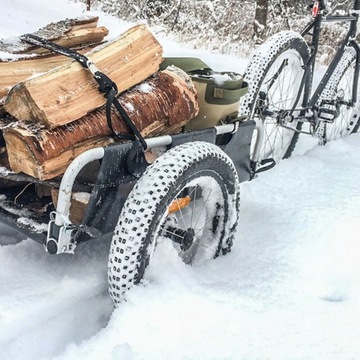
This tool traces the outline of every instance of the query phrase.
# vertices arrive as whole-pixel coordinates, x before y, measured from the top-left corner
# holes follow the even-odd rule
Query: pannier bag
[[[234,72],[217,72],[213,70],[201,60],[196,58],[165,58],[161,64],[161,68],[165,68],[168,66],[174,65],[180,68],[189,74],[198,93],[199,107],[199,112],[197,116],[189,121],[185,126],[185,130],[197,130],[215,126],[225,122],[227,117],[236,117],[239,109],[240,98],[246,94],[248,90],[247,83],[243,81],[242,75]]]

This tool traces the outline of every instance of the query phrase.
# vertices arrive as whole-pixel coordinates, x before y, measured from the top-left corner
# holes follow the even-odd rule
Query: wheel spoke
[[[197,141],[176,146],[159,157],[157,161],[150,165],[142,176],[136,183],[129,195],[121,211],[118,222],[114,230],[109,257],[108,270],[109,292],[115,304],[123,300],[127,291],[135,284],[139,283],[145,274],[147,267],[158,249],[157,244],[171,241],[177,253],[185,263],[192,263],[196,261],[204,261],[212,259],[220,254],[220,244],[223,253],[230,250],[232,243],[224,243],[223,235],[227,229],[227,236],[234,236],[238,219],[237,208],[239,192],[239,184],[236,169],[230,159],[220,148],[213,144]],[[217,212],[220,206],[223,211],[219,229],[211,237],[211,221],[218,216]],[[176,210],[176,200],[185,199],[188,193],[192,199],[191,204],[183,202],[179,211],[169,212],[169,204],[174,203]],[[191,225],[196,221],[196,231]],[[155,191],[159,196],[154,196]]]
[[[211,188],[209,192],[209,193],[204,203],[198,218],[194,227],[191,228],[196,228],[199,221],[204,210],[204,209],[206,206],[209,200],[211,194],[213,190]]]

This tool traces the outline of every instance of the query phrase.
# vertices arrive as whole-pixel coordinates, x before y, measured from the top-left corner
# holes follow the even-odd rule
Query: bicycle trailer
[[[254,177],[261,162],[252,160],[257,156],[250,158],[250,152],[255,126],[260,137],[262,128],[246,117],[238,117],[236,110],[241,96],[246,93],[247,85],[240,76],[233,73],[216,73],[198,59],[165,59],[161,68],[175,67],[179,71],[187,71],[190,81],[197,81],[205,90],[200,96],[199,102],[201,107],[198,116],[192,119],[176,133],[150,137],[143,136],[118,99],[116,85],[85,56],[35,36],[27,35],[23,40],[48,48],[57,53],[72,57],[90,71],[107,99],[106,112],[112,140],[109,144],[89,149],[77,156],[67,167],[65,173],[50,179],[40,179],[21,172],[15,172],[3,163],[0,169],[0,221],[10,226],[43,245],[49,254],[73,253],[79,243],[108,234],[113,236],[109,258],[109,284],[110,294],[115,304],[121,301],[129,288],[140,281],[157,242],[162,241],[171,241],[185,263],[192,263],[197,259],[212,258],[230,251],[236,231],[239,211],[239,184]],[[115,132],[109,108],[115,107],[130,130],[125,134]],[[6,144],[2,135],[1,140],[2,156],[6,155]],[[226,81],[217,81],[218,76],[227,77]],[[9,120],[9,115],[5,114],[2,119]]]

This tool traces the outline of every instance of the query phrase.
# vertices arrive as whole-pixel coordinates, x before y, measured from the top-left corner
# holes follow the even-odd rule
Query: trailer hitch
[[[51,213],[52,218],[49,222],[48,227],[48,231],[46,245],[46,249],[49,254],[53,255],[63,253],[68,253],[73,254],[76,246],[75,236],[77,232],[78,227],[73,224],[57,225],[55,221],[55,213]]]

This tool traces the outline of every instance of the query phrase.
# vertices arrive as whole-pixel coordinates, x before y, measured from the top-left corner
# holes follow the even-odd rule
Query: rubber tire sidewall
[[[249,83],[249,92],[241,99],[240,108],[240,115],[251,115],[253,112],[256,105],[258,95],[264,80],[269,70],[278,58],[280,56],[287,51],[292,50],[297,52],[302,60],[304,65],[307,64],[310,54],[310,50],[305,40],[298,33],[290,31],[283,31],[272,36],[262,45],[258,48],[252,57],[245,71],[244,76],[245,81]],[[294,135],[291,140],[288,147],[283,156],[284,159],[290,157],[295,147],[299,137],[299,132],[294,132]],[[296,130],[301,130],[302,126],[302,122],[298,122],[296,126]],[[300,97],[300,103],[304,100]]]
[[[162,221],[168,206],[183,187],[193,179],[205,176],[210,176],[216,179],[223,193],[227,209],[223,220],[221,232],[218,236],[213,257],[229,252],[231,248],[236,231],[239,213],[240,199],[240,190],[238,177],[234,166],[230,158],[219,148],[213,144],[201,142],[194,142],[175,147],[160,157],[147,170],[131,192],[121,212],[118,223],[115,229],[110,250],[108,275],[110,295],[115,305],[123,300],[126,292],[134,285],[139,283],[143,277],[149,258],[149,247],[154,247],[154,233]],[[169,175],[170,169],[176,168],[176,171]],[[157,187],[152,186],[157,182],[159,183]]]
[[[343,55],[333,73],[330,78],[328,83],[323,92],[322,96],[320,98],[320,102],[322,98],[332,99],[334,97],[335,97],[338,86],[342,78],[354,61],[356,61],[356,53],[354,48],[349,48],[345,50]],[[360,89],[358,83],[357,96],[357,102],[354,107],[352,111],[356,112],[357,117],[355,121],[356,123],[353,128],[349,131],[348,135],[355,133],[358,131],[360,124]],[[355,107],[358,107],[357,113]]]

